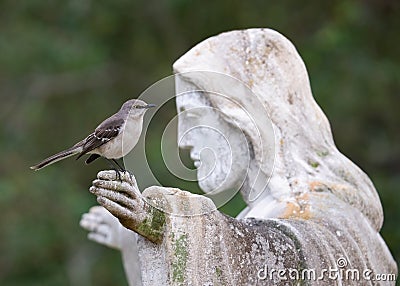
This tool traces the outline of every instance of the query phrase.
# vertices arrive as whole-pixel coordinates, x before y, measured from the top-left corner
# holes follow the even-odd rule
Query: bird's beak
[[[150,108],[155,107],[157,106],[154,104],[146,104],[148,105],[141,107],[146,109]]]

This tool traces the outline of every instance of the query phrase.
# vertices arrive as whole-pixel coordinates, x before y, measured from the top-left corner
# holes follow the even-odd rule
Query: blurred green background
[[[126,99],[136,97],[153,82],[171,74],[171,64],[198,42],[224,31],[252,27],[270,27],[284,34],[294,43],[307,65],[315,98],[326,113],[331,123],[336,142],[340,150],[369,174],[379,192],[385,212],[385,222],[381,233],[398,262],[400,259],[400,175],[400,65],[399,58],[400,2],[387,0],[345,1],[189,1],[67,0],[1,0],[0,5],[0,151],[0,285],[127,285],[118,252],[86,240],[86,232],[79,227],[80,216],[97,202],[87,190],[98,170],[109,168],[102,160],[85,167],[82,161],[68,160],[36,173],[28,169],[30,165],[84,137],[108,114],[114,113]],[[190,186],[166,176],[162,184],[189,188]],[[238,200],[224,209],[232,215],[238,212],[241,204]],[[173,105],[165,115],[167,119],[174,115]],[[159,154],[158,144],[154,144],[152,154]]]

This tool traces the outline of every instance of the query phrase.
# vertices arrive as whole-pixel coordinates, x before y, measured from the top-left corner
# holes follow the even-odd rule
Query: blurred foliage
[[[2,212],[0,239],[0,285],[126,285],[119,253],[86,240],[86,233],[78,225],[80,216],[96,203],[95,199],[87,190],[97,171],[109,167],[100,160],[90,166],[83,166],[82,161],[67,160],[35,174],[27,168],[39,159],[70,145],[90,131],[108,114],[115,112],[124,100],[137,96],[152,83],[170,74],[172,63],[194,45],[207,37],[229,30],[252,27],[270,27],[284,34],[294,43],[307,65],[315,98],[329,117],[338,147],[370,175],[378,190],[384,207],[385,219],[382,235],[396,258],[400,261],[399,193],[400,177],[400,114],[399,109],[400,89],[399,42],[400,2],[394,0],[334,1],[212,1],[173,0],[169,1],[90,0],[20,0],[1,0],[0,5],[0,115],[2,124],[0,131],[0,208]],[[243,204],[236,200],[223,210],[233,216]],[[163,180],[166,185],[190,188],[170,177]],[[159,154],[158,144],[154,144],[154,154]],[[169,116],[175,112],[171,108]]]

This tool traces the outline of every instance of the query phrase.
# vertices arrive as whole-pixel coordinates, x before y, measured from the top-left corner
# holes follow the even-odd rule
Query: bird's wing
[[[123,128],[124,120],[123,118],[119,118],[114,115],[103,122],[96,128],[94,132],[84,139],[82,143],[82,151],[77,158],[78,159],[85,154],[105,144],[119,135]]]

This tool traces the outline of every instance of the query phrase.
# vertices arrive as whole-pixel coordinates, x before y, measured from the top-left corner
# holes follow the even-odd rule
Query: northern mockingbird
[[[38,170],[51,164],[74,155],[79,154],[77,159],[86,154],[91,154],[84,163],[88,164],[100,157],[104,157],[119,167],[121,171],[126,171],[118,163],[115,159],[121,158],[128,154],[138,142],[142,129],[144,113],[147,109],[156,106],[153,104],[146,104],[143,100],[132,99],[125,102],[117,113],[106,119],[96,128],[94,132],[87,136],[87,137],[70,148],[53,155],[37,164],[29,168],[34,170]]]

